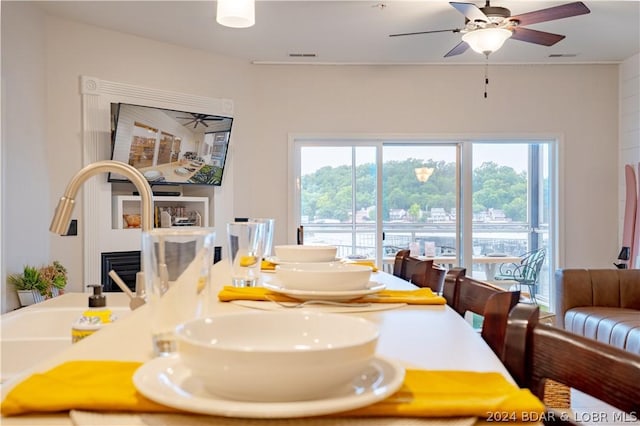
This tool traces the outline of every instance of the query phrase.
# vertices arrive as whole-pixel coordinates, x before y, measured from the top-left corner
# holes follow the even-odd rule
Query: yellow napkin
[[[511,413],[519,419],[525,412],[531,419],[533,413],[541,413],[544,408],[541,402],[526,389],[520,389],[508,382],[499,373],[487,373],[452,371],[407,370],[404,383],[400,390],[388,398],[372,405],[344,413],[337,413],[332,416],[393,416],[416,417],[455,417],[476,416],[489,419],[493,413]],[[154,403],[137,392],[132,380],[133,374],[141,364],[134,362],[96,361],[69,361],[42,374],[34,374],[19,384],[10,392],[2,403],[1,410],[4,416],[31,413],[58,412],[73,410],[135,412],[180,412],[175,409]]]
[[[377,293],[358,298],[353,302],[388,303],[401,303],[425,305],[443,305],[447,301],[442,297],[437,295],[429,288],[421,288],[414,290],[383,290]],[[297,301],[297,299],[275,292],[263,287],[240,287],[224,286],[222,290],[217,294],[220,301],[226,302],[234,300],[244,300],[265,301],[272,300],[285,302],[292,301]]]
[[[521,389],[506,380],[501,374],[491,372],[414,370],[407,370],[403,385],[397,392],[384,400],[369,406],[341,414],[341,416],[385,416],[408,417],[461,417],[472,416],[491,419],[501,418],[503,422],[508,416],[508,421],[539,420],[544,410],[544,404],[527,389]]]
[[[0,410],[3,416],[7,416],[27,413],[68,411],[72,409],[95,411],[176,412],[180,411],[153,402],[139,393],[134,386],[132,378],[135,371],[142,363],[136,362],[104,361],[71,361],[62,364],[46,372],[32,375],[12,389],[3,401]]]
[[[354,264],[368,266],[372,267],[372,272],[377,272],[378,270],[377,266],[376,266],[374,261],[370,260],[362,259],[348,259],[343,261],[343,263],[352,264]]]
[[[275,271],[276,264],[266,260],[262,260],[261,263],[261,270],[268,271]]]

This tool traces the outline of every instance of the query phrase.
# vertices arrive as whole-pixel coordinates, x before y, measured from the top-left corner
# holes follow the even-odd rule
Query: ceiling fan
[[[192,124],[194,124],[193,129],[197,128],[198,124],[202,124],[203,126],[208,127],[207,121],[220,121],[224,119],[223,117],[215,116],[206,114],[196,113],[190,113],[190,117],[175,117],[178,119],[183,119],[190,120],[182,124],[185,126]]]
[[[462,54],[470,47],[474,50],[487,56],[491,53],[499,49],[508,38],[546,46],[551,46],[562,40],[566,36],[526,28],[523,26],[591,13],[589,9],[581,2],[575,2],[512,16],[510,10],[503,7],[491,6],[489,0],[486,0],[485,7],[479,7],[472,3],[450,2],[453,7],[465,16],[465,26],[460,28],[393,34],[389,37],[445,32],[462,33],[462,41],[443,56],[448,57]]]

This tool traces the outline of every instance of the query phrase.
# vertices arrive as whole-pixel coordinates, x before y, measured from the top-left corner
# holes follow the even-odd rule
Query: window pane
[[[545,272],[549,270],[543,264],[539,269],[534,271],[535,265],[521,266],[525,254],[544,248],[544,257],[549,256],[548,237],[548,222],[546,226],[547,233],[541,233],[545,219],[549,217],[547,198],[549,154],[548,144],[535,142],[533,143],[473,143],[473,233],[472,240],[474,259],[472,274],[477,278],[486,279],[507,288],[518,288],[528,296],[547,296],[549,280]],[[501,257],[509,257],[502,262],[499,261]]]
[[[301,148],[300,223],[305,226],[304,244],[329,244],[338,246],[338,257],[355,256],[375,258],[376,170],[376,148],[371,146],[354,146],[328,147],[306,146]]]
[[[456,200],[457,196],[456,183],[456,145],[423,144],[385,144],[383,148],[383,205],[384,255],[388,264],[398,250],[412,248],[415,255],[439,256],[451,256],[451,264],[457,263],[456,234],[457,224]]]

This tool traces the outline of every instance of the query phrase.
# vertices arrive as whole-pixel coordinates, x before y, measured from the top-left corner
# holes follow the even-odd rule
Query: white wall
[[[559,265],[609,267],[617,250],[617,201],[615,188],[617,184],[617,65],[489,66],[490,81],[488,99],[483,98],[483,65],[454,67],[438,66],[260,66],[255,69],[256,82],[255,99],[260,113],[251,119],[252,140],[260,144],[240,146],[236,152],[243,162],[236,164],[236,188],[242,188],[242,197],[236,196],[236,211],[254,214],[258,206],[267,206],[263,215],[273,215],[280,222],[285,218],[286,193],[279,191],[287,186],[287,169],[282,162],[287,155],[287,133],[347,133],[472,134],[501,135],[531,133],[561,135],[563,156],[561,166],[565,181],[563,190],[560,232],[566,238]],[[271,190],[249,184],[255,172],[269,177]],[[253,154],[262,144],[269,150],[259,157]]]
[[[51,217],[49,176],[50,172],[48,158],[50,145],[47,135],[45,58],[46,54],[45,37],[45,20],[39,9],[27,2],[7,7],[4,1],[2,7],[2,163],[2,247],[0,252],[2,267],[2,313],[19,306],[15,290],[6,288],[4,274],[20,272],[25,264],[37,266],[50,262],[49,249],[48,228]]]
[[[632,165],[636,172],[636,181],[640,182],[640,98],[640,54],[636,54],[620,65],[619,70],[619,109],[619,130],[620,134],[619,159],[619,212],[620,236],[622,234],[626,196],[625,198],[626,188],[624,170],[625,165]],[[640,259],[634,267],[640,268]],[[622,236],[618,246],[622,246]]]
[[[68,180],[81,166],[81,124],[78,76],[89,75],[107,80],[215,98],[228,98],[234,100],[234,125],[225,180],[233,175],[219,191],[233,191],[233,216],[275,217],[276,221],[275,243],[284,243],[287,237],[287,137],[289,133],[446,134],[533,134],[560,135],[562,139],[564,185],[561,233],[565,240],[560,266],[610,266],[618,247],[618,200],[615,188],[618,184],[618,65],[489,66],[489,99],[483,99],[484,63],[474,66],[255,66],[246,62],[48,17],[41,37],[45,40],[46,100],[38,106],[45,109],[46,137],[24,139],[30,151],[47,152],[49,192],[37,198],[45,213],[37,219],[38,239],[71,270],[71,290],[80,291],[82,278],[81,237],[50,237],[45,230],[58,197],[62,194]],[[16,246],[27,252],[29,242],[16,234],[4,237],[6,246]],[[4,194],[5,212],[14,209],[20,199],[17,188],[12,194]],[[35,126],[16,123],[15,130],[19,133]],[[14,50],[23,41],[14,40]],[[27,83],[31,76],[25,75],[22,83]],[[35,190],[41,182],[31,182]],[[7,269],[16,268],[14,261]],[[80,209],[74,216],[81,218]],[[5,32],[3,15],[3,45]]]

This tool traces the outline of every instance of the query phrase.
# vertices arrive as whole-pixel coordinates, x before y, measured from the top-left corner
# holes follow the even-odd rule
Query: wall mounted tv
[[[112,117],[112,150],[111,159],[129,164],[139,170],[151,185],[221,185],[230,137],[233,118],[196,112],[181,111],[121,103],[112,103],[111,107]],[[111,182],[128,182],[127,177],[111,172],[108,179]]]

